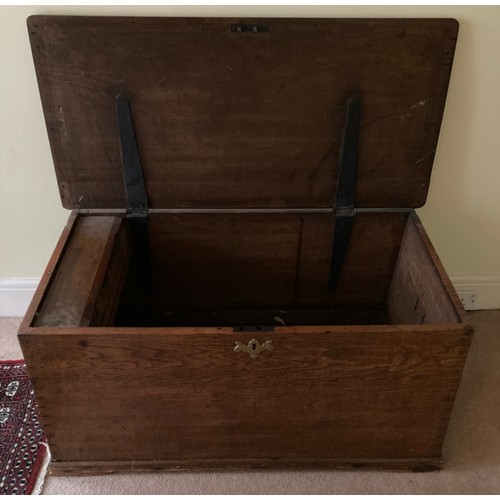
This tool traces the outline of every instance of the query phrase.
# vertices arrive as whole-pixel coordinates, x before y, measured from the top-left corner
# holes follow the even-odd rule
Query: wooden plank
[[[361,214],[357,216],[341,279],[335,293],[328,289],[334,214],[258,213],[251,214],[193,213],[181,214],[155,213],[150,215],[149,222],[153,293],[146,301],[141,295],[140,281],[130,278],[122,307],[129,319],[135,307],[138,316],[161,317],[167,311],[253,309],[331,309],[345,307],[383,311],[406,221],[406,214]]]
[[[132,254],[132,247],[128,227],[125,223],[121,223],[119,230],[114,239],[112,252],[106,264],[106,268],[104,278],[94,304],[91,316],[91,326],[110,326],[115,324],[115,318],[119,305],[123,288],[124,288]]]
[[[151,208],[332,207],[334,195],[347,100],[354,95],[360,98],[362,116],[356,199],[357,207],[416,207],[425,203],[459,25],[453,19],[258,19],[270,29],[258,34],[231,32],[230,25],[242,19],[34,16],[28,19],[29,34],[62,201],[65,207],[92,208],[124,208],[125,204],[115,103],[116,94],[125,93],[129,96]]]
[[[438,273],[436,266],[442,266],[436,259],[436,254],[431,254],[422,237],[417,226],[417,219],[412,217],[409,222],[404,236],[387,301],[387,305],[390,321],[395,324],[402,323],[408,324],[415,323],[423,323],[427,324],[440,323],[462,322],[462,317],[458,311],[464,309],[454,302],[440,276],[445,274],[442,268],[442,274]]]
[[[94,321],[103,321],[105,325],[113,322],[113,313],[116,309],[120,294],[120,286],[123,282],[127,267],[128,246],[122,225],[124,218],[111,216],[83,216],[78,218],[75,227],[65,248],[50,286],[36,314],[33,326],[85,326],[94,324]]]
[[[153,288],[152,304],[155,309],[165,310],[186,309],[190,310],[220,308],[224,309],[241,308],[279,308],[292,306],[299,236],[300,215],[262,214],[155,214],[150,217],[149,225]]]
[[[122,304],[114,325],[121,327],[167,327],[226,326],[247,331],[258,330],[274,330],[277,326],[314,325],[349,325],[388,324],[387,311],[375,309],[308,309],[304,310],[298,309],[284,310],[280,309],[268,310],[206,310],[170,311],[132,308],[129,302]]]
[[[472,329],[470,318],[465,310],[461,301],[435,249],[426,232],[424,227],[419,218],[414,212],[412,215],[412,219],[423,243],[432,260],[434,268],[444,288],[446,294],[452,302],[456,312],[460,318],[461,322],[468,325]]]
[[[216,333],[199,334],[173,329],[144,329],[139,332],[128,329],[89,329],[87,334],[76,333],[82,329],[30,333],[20,335],[20,340],[28,365],[54,460],[67,462],[138,461],[156,460],[196,464],[213,459],[253,463],[260,460],[327,462],[331,461],[416,460],[439,457],[456,390],[470,341],[469,330],[461,324],[450,327],[416,325],[415,329],[396,327],[318,328],[305,336],[300,328],[281,328],[274,333],[230,334],[221,329]],[[262,342],[271,339],[274,349],[252,360],[246,352],[234,353],[235,340],[247,344],[252,337]]]
[[[362,460],[345,459],[307,460],[295,460],[263,459],[259,460],[243,458],[239,459],[223,460],[217,459],[180,461],[176,460],[170,461],[141,461],[121,462],[117,461],[99,462],[51,462],[49,471],[51,476],[73,476],[98,475],[124,472],[185,471],[196,469],[201,470],[215,470],[228,469],[232,470],[293,469],[303,470],[308,469],[370,470],[384,470],[426,472],[440,469],[442,465],[442,458],[431,458],[404,460],[384,459]]]
[[[24,331],[28,330],[34,321],[38,310],[46,295],[52,282],[64,251],[67,246],[76,223],[78,216],[78,211],[74,209],[71,213],[53,252],[46,267],[25,315],[20,326],[20,331]]]
[[[300,262],[300,271],[297,284],[297,304],[306,307],[318,306],[329,307],[367,307],[384,309],[387,295],[402,239],[407,222],[407,213],[368,213],[355,215],[354,225],[339,282],[334,292],[328,286],[333,239],[334,215],[319,215],[304,218],[304,224]]]
[[[314,326],[306,325],[296,325],[285,327],[275,327],[275,333],[309,335],[314,333],[335,334],[354,334],[361,330],[366,333],[375,334],[383,333],[394,334],[417,333],[422,334],[427,333],[434,327],[438,328],[438,333],[444,332],[449,333],[455,332],[457,328],[462,329],[468,334],[472,335],[474,329],[469,325],[459,325],[455,322],[446,324],[432,325],[422,324],[400,325],[361,325],[318,325]],[[232,327],[158,327],[125,327],[111,326],[105,328],[105,333],[113,336],[117,334],[124,335],[142,335],[152,333],[177,334],[194,334],[202,336],[208,336],[220,334],[235,334]],[[99,336],[104,333],[101,329],[93,327],[62,327],[58,329],[51,327],[36,327],[30,326],[19,330],[19,335],[52,335],[63,334],[76,337],[81,336]]]

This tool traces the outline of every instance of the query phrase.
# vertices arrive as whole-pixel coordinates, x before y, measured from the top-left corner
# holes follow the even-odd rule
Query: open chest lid
[[[54,16],[32,16],[28,24],[39,87],[63,205],[68,208],[123,208],[127,207],[116,96],[127,96],[150,208],[328,208],[336,205],[337,181],[347,140],[357,168],[357,180],[350,188],[356,208],[420,207],[425,202],[446,96],[459,23],[451,19],[275,19],[78,17]],[[347,111],[354,101],[356,108],[350,126]]]

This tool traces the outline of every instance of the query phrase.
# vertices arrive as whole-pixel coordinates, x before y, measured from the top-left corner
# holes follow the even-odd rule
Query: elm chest
[[[424,470],[440,466],[442,445],[472,333],[456,294],[414,210],[425,203],[448,86],[458,26],[451,19],[307,19],[135,18],[33,16],[27,21],[46,123],[63,206],[73,210],[22,324],[19,337],[33,382],[52,455],[53,472],[68,473],[167,468],[305,467],[380,467]]]

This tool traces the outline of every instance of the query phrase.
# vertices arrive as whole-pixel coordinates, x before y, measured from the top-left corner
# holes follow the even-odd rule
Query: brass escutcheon
[[[246,345],[237,341],[235,343],[236,345],[234,349],[235,352],[247,352],[250,356],[250,357],[254,359],[258,357],[261,352],[266,351],[273,351],[272,341],[268,340],[261,344],[257,339],[253,339]]]

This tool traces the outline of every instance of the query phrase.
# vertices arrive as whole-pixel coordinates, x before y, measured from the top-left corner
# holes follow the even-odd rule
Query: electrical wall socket
[[[478,292],[476,291],[457,291],[458,295],[463,305],[466,310],[473,310],[477,309],[477,302]]]

